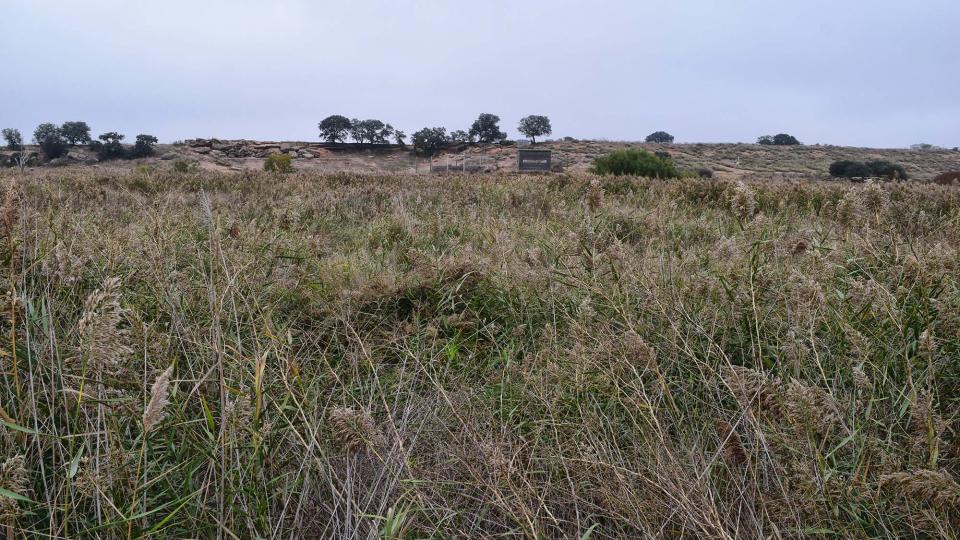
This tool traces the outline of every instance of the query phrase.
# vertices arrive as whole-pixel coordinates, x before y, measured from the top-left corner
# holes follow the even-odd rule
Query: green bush
[[[832,163],[829,168],[829,173],[831,177],[840,178],[864,177],[869,176],[869,170],[864,163],[850,160],[840,160]]]
[[[594,159],[591,172],[602,175],[627,175],[660,178],[681,178],[681,174],[671,162],[648,152],[634,148],[622,149]]]
[[[904,180],[908,179],[908,175],[902,165],[882,160],[866,161],[866,166],[870,169],[873,176],[894,179]]]
[[[829,173],[832,177],[853,179],[874,177],[905,180],[908,179],[908,175],[902,165],[897,164],[882,160],[875,160],[864,163],[856,161],[846,160],[840,160],[832,163],[829,168]]]
[[[175,172],[180,173],[188,173],[197,170],[197,163],[193,161],[183,158],[179,158],[174,160],[172,165]]]
[[[267,157],[264,163],[264,170],[272,172],[289,173],[294,171],[292,163],[292,158],[289,154],[273,153]]]

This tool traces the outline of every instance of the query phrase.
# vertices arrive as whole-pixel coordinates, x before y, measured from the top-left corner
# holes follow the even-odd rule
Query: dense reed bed
[[[86,169],[3,176],[0,353],[0,524],[10,537],[389,538],[433,537],[636,538],[956,537],[960,531],[960,448],[957,437],[960,309],[960,190],[936,185],[681,181],[565,176],[397,176],[99,172]]]

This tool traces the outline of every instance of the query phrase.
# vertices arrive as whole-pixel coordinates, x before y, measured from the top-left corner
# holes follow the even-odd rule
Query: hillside
[[[902,164],[914,180],[929,180],[942,172],[960,170],[960,151],[940,150],[877,149],[833,146],[763,146],[751,144],[712,144],[698,143],[669,145],[600,141],[553,141],[536,146],[553,150],[556,167],[569,172],[586,171],[594,158],[619,148],[634,147],[668,152],[682,169],[710,168],[717,177],[728,179],[752,178],[809,179],[825,179],[830,163],[837,160],[886,160]],[[323,172],[413,173],[430,171],[430,159],[414,156],[409,148],[390,145],[363,147],[352,145],[335,146],[309,142],[269,142],[240,140],[194,139],[175,145],[158,145],[156,157],[143,160],[97,163],[94,155],[83,147],[71,150],[69,157],[57,161],[58,165],[93,165],[110,168],[126,168],[147,163],[185,159],[196,162],[201,169],[225,171],[260,170],[264,157],[275,152],[293,155],[295,168]],[[446,150],[432,160],[434,171],[460,170],[507,171],[515,170],[517,147],[461,145]],[[0,161],[7,161],[11,153],[0,153]]]

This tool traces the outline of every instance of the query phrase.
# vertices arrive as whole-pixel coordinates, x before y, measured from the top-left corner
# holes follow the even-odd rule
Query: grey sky
[[[200,137],[316,140],[318,121],[329,114],[382,119],[409,133],[427,125],[465,130],[480,111],[496,113],[511,137],[524,114],[547,114],[553,122],[554,135],[637,141],[654,130],[665,129],[684,142],[749,142],[766,133],[790,132],[806,143],[893,147],[925,142],[952,147],[960,144],[960,0],[807,0],[791,2],[741,0],[605,1],[523,0],[444,1],[168,0],[149,2],[126,0],[0,0],[0,44],[5,76],[0,88],[0,127],[19,127],[27,136],[40,121],[86,120],[95,132],[154,133],[164,141]]]

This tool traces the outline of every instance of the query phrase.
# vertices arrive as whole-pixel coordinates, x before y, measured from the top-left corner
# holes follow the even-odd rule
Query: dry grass
[[[960,452],[956,433],[960,315],[960,190],[945,186],[596,178],[585,175],[429,177],[399,176],[101,172],[89,168],[0,177],[4,181],[0,401],[0,523],[12,537],[395,538],[416,537],[653,538],[958,537]]]

